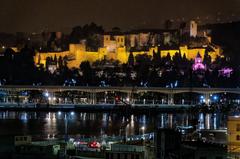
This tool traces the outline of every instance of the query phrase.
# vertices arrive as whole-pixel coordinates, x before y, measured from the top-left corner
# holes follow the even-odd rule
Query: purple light
[[[192,67],[192,68],[194,71],[199,70],[205,70],[206,67],[205,66],[202,62],[202,58],[201,57],[197,57],[195,58],[195,62]]]
[[[224,69],[223,67],[220,71],[219,69],[219,74],[222,76],[226,77],[230,77],[231,73],[232,75],[233,69],[231,68],[224,67]]]

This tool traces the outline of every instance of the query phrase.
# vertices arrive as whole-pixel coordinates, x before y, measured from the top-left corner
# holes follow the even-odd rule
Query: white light
[[[145,130],[145,127],[143,126],[140,128],[143,130]]]
[[[131,100],[127,97],[126,100],[128,102]]]
[[[217,100],[217,96],[212,97],[215,99],[213,100]]]
[[[63,114],[59,111],[58,114],[59,115]]]
[[[56,99],[56,97],[53,97],[54,102]]]
[[[44,95],[45,97],[49,97],[49,93],[47,92],[45,92]]]
[[[48,97],[49,102],[51,99],[51,97]]]
[[[73,115],[76,113],[72,112],[69,114]]]

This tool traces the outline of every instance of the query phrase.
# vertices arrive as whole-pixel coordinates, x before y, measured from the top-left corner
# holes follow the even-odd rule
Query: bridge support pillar
[[[127,100],[126,100],[129,105],[130,103],[130,105],[134,103],[133,95],[132,92],[128,92],[127,95]]]
[[[51,105],[55,104],[56,101],[55,92],[50,90],[51,91],[48,90],[47,92],[49,93],[48,104],[52,104]]]
[[[169,93],[168,96],[167,100],[168,98],[168,105],[174,105],[174,94],[173,93]]]
[[[205,93],[204,96],[206,105],[209,106],[210,104],[210,93]]]
[[[168,124],[169,128],[173,128],[173,116],[174,115],[170,114],[168,116]]]
[[[9,101],[9,99],[7,95],[5,98],[4,96],[4,103],[8,103]]]
[[[91,101],[91,104],[96,104],[97,100],[96,96],[96,92],[92,91],[94,92],[91,92],[90,96],[91,100],[90,98]]]

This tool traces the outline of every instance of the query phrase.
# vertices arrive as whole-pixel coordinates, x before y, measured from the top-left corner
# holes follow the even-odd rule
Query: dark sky
[[[92,22],[102,25],[107,29],[117,26],[125,30],[127,29],[148,28],[157,28],[162,26],[165,19],[172,19],[176,21],[179,21],[184,18],[186,20],[199,18],[200,22],[209,22],[239,20],[240,16],[240,0],[1,0],[0,7],[0,20],[1,18],[0,32],[14,32],[19,31],[38,32],[45,28],[49,28],[49,30],[64,31],[70,30],[72,26],[81,25]]]

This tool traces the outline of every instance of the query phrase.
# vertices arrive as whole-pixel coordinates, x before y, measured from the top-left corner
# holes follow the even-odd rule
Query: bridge
[[[178,87],[174,88],[158,87],[101,87],[81,86],[31,86],[7,85],[3,85],[5,86],[0,86],[0,91],[20,91],[33,90],[37,90],[41,91],[48,90],[49,92],[68,91],[76,91],[89,92],[93,92],[97,93],[99,92],[114,91],[119,92],[130,93],[133,91],[137,93],[144,92],[155,92],[168,94],[171,93],[175,94],[176,93],[184,93],[189,92],[202,94],[207,93],[211,94],[220,93],[233,93],[240,94],[240,88],[214,88],[194,87]]]
[[[150,93],[158,93],[163,94],[167,96],[166,103],[166,104],[171,105],[175,104],[174,103],[174,95],[179,94],[188,93],[192,93],[199,94],[203,95],[204,100],[206,104],[210,104],[210,96],[213,94],[225,93],[235,94],[239,94],[240,96],[240,88],[214,88],[192,87],[181,87],[175,88],[153,87],[103,87],[81,86],[40,86],[8,85],[3,85],[5,86],[0,86],[0,92],[6,92],[6,96],[5,101],[9,101],[8,99],[8,95],[16,93],[23,91],[32,91],[47,92],[50,96],[51,97],[55,97],[56,92],[57,93],[68,92],[79,92],[88,94],[87,98],[88,100],[87,104],[97,104],[97,97],[99,93],[105,93],[110,92],[113,94],[117,93],[121,93],[126,94],[126,102],[130,103],[134,103],[133,94]],[[142,104],[146,104],[144,101]]]

